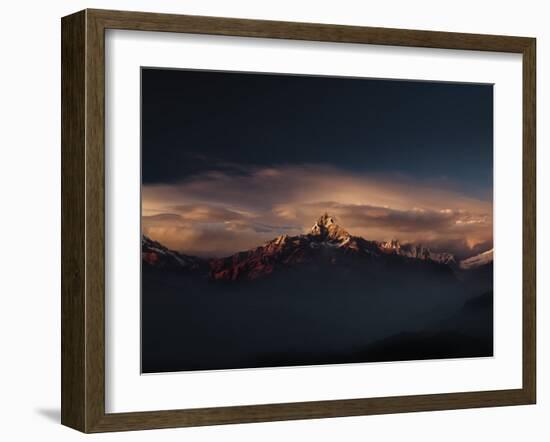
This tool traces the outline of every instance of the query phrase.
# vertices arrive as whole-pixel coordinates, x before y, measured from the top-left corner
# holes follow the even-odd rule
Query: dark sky
[[[143,185],[179,182],[196,173],[240,165],[245,166],[273,166],[310,163],[329,164],[344,170],[361,173],[396,173],[419,179],[444,180],[447,184],[475,197],[486,199],[492,196],[493,118],[493,85],[280,75],[142,68],[142,131]]]

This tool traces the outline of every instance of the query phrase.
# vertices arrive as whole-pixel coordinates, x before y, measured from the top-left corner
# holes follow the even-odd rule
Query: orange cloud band
[[[142,188],[142,221],[144,233],[172,248],[201,256],[223,256],[259,245],[282,233],[297,234],[306,232],[318,216],[327,210],[338,217],[340,224],[353,234],[378,241],[393,239],[424,244],[437,249],[446,249],[459,254],[478,247],[490,247],[492,243],[493,212],[492,201],[466,195],[443,181],[427,180],[422,182],[398,175],[386,176],[354,174],[328,166],[305,165],[273,168],[259,168],[233,173],[211,172],[194,176],[181,183],[166,185],[149,185]]]

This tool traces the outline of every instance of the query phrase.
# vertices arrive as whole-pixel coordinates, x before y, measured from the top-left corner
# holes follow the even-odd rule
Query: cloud
[[[257,221],[258,217],[250,212],[242,212],[209,205],[184,204],[167,207],[177,213],[159,213],[151,215],[142,214],[142,227],[145,234],[176,250],[180,250],[185,253],[200,256],[225,256],[240,251],[252,248],[261,244],[284,232],[292,235],[299,234],[301,230],[300,226],[286,225],[272,225]],[[149,208],[143,212],[150,212]]]
[[[467,227],[476,228],[480,225],[489,225],[488,221],[489,217],[487,214],[475,214],[459,209],[426,209],[414,207],[410,209],[404,210],[368,205],[347,205],[331,202],[311,204],[313,211],[329,210],[336,215],[339,215],[349,228],[384,228],[401,232],[439,232],[460,229],[463,233]]]
[[[265,238],[252,226],[236,221],[190,221],[177,214],[161,214],[163,215],[142,216],[142,226],[144,234],[161,242],[169,247],[191,255],[204,256],[223,256],[231,254],[236,251],[248,249],[258,245],[258,241],[263,242],[276,232],[264,232]]]
[[[246,218],[247,213],[240,212],[221,207],[211,206],[204,204],[186,204],[182,205],[176,205],[170,208],[182,219],[191,221],[214,222],[219,222],[244,219]]]
[[[221,255],[231,253],[258,245],[282,233],[297,234],[307,231],[319,215],[327,211],[337,216],[342,226],[352,233],[369,239],[382,240],[397,238],[407,241],[429,244],[453,244],[457,251],[492,241],[492,202],[468,196],[458,190],[425,180],[421,182],[399,175],[361,175],[322,165],[251,168],[236,173],[216,170],[193,176],[180,183],[167,185],[148,185],[143,187],[143,226],[155,239],[188,253]]]

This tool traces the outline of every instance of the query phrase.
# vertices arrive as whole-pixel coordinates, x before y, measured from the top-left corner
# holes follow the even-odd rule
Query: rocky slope
[[[155,268],[163,269],[180,270],[184,269],[189,270],[195,270],[208,267],[208,263],[200,258],[183,254],[179,252],[171,250],[164,246],[160,243],[151,239],[145,235],[142,235],[142,262],[144,266]]]
[[[478,255],[462,260],[459,264],[459,268],[466,270],[470,270],[478,268],[483,266],[488,265],[493,263],[493,249],[484,252]]]

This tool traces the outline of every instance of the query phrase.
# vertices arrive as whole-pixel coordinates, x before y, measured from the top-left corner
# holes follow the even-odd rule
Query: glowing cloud
[[[328,211],[339,219],[340,224],[353,234],[376,240],[399,239],[403,241],[418,242],[437,248],[446,248],[455,253],[468,254],[468,249],[492,244],[492,202],[472,197],[441,183],[415,180],[399,175],[361,175],[322,165],[289,166],[242,169],[238,173],[214,171],[195,175],[177,184],[143,186],[142,199],[143,232],[172,248],[191,254],[206,256],[222,256],[256,246],[282,233],[297,234],[306,232],[321,213]]]

